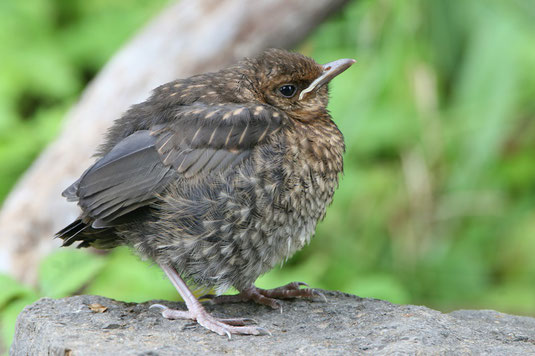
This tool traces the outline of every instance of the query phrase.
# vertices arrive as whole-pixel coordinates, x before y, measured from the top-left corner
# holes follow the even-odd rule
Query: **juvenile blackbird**
[[[221,335],[268,333],[265,329],[247,324],[248,319],[218,319],[208,314],[188,288],[183,279],[200,286],[214,287],[220,293],[233,285],[240,293],[236,295],[212,297],[214,303],[251,300],[276,308],[281,306],[275,298],[311,297],[318,295],[304,283],[296,282],[271,290],[256,289],[254,282],[261,275],[291,256],[309,241],[332,199],[343,165],[344,139],[327,110],[328,94],[327,83],[354,63],[354,59],[342,59],[322,65],[303,55],[271,48],[254,58],[246,58],[232,66],[214,73],[203,74],[165,84],[155,89],[147,101],[133,106],[111,127],[97,154],[98,160],[62,193],[70,201],[76,201],[83,211],[78,219],[57,233],[66,247],[77,241],[81,247],[111,248],[120,245],[127,245],[159,264],[186,303],[188,311],[174,310],[158,305],[166,319],[194,319],[204,327]]]

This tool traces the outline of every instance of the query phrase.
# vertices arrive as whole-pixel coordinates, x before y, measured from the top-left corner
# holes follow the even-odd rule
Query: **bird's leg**
[[[183,299],[187,307],[187,311],[171,309],[160,304],[155,304],[151,306],[162,309],[162,316],[168,319],[189,319],[196,320],[198,324],[220,335],[227,335],[230,339],[232,334],[261,335],[269,334],[269,332],[263,328],[251,326],[244,326],[246,322],[254,321],[251,319],[218,319],[209,314],[194,296],[180,276],[173,268],[167,265],[160,265]]]
[[[293,282],[280,287],[272,289],[263,289],[252,286],[239,291],[239,294],[231,295],[224,295],[218,296],[210,295],[206,295],[200,298],[209,298],[215,304],[253,301],[259,304],[270,306],[274,309],[282,309],[280,302],[276,299],[289,299],[299,297],[311,298],[318,297],[325,301],[327,301],[323,294],[311,288],[299,288],[302,286],[308,287],[308,284],[301,282]]]

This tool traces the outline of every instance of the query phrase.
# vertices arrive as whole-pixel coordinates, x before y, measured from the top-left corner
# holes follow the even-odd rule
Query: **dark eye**
[[[291,84],[284,84],[278,89],[281,94],[285,97],[290,98],[294,96],[297,90],[296,86],[295,86]]]

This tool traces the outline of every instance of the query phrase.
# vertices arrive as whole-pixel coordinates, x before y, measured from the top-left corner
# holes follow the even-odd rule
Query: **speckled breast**
[[[248,232],[250,246],[249,253],[254,254],[253,263],[249,262],[243,270],[242,279],[246,274],[248,283],[252,284],[258,276],[287,259],[309,242],[315,231],[317,222],[325,216],[326,208],[332,201],[334,193],[338,185],[339,174],[342,170],[343,137],[334,124],[330,122],[317,130],[307,129],[306,133],[300,132],[300,128],[293,127],[292,131],[285,135],[283,142],[273,142],[270,150],[258,152],[255,162],[255,188],[256,204],[255,209],[259,214],[259,219],[253,224]],[[233,285],[241,282],[236,280]]]
[[[200,285],[215,286],[221,291],[231,286],[241,289],[251,286],[258,277],[291,256],[308,242],[313,234],[317,223],[324,216],[338,183],[338,176],[342,169],[343,144],[333,145],[330,131],[321,133],[322,139],[296,134],[298,129],[293,128],[291,134],[279,135],[257,151],[242,165],[197,184],[180,179],[175,182],[164,197],[157,210],[158,215],[148,227],[146,232],[140,231],[136,249],[159,262],[171,263],[183,276]]]
[[[283,223],[270,239],[278,239],[276,254],[272,257],[278,261],[287,259],[309,242],[315,231],[317,222],[323,218],[327,207],[332,201],[334,192],[338,185],[338,178],[343,166],[342,156],[344,147],[342,135],[330,120],[326,125],[322,125],[317,129],[310,125],[306,127],[297,125],[293,130],[286,135],[286,147],[282,164],[282,170],[285,177],[281,193],[278,197],[279,201],[273,203],[273,214],[280,216]]]

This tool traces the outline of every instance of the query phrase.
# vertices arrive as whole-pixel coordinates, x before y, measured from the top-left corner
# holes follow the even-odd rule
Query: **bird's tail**
[[[55,237],[60,238],[63,240],[62,246],[69,246],[78,241],[81,242],[75,247],[80,248],[92,246],[98,248],[111,248],[118,245],[117,237],[114,234],[113,229],[108,228],[98,229],[93,228],[90,223],[86,223],[81,219],[79,218],[55,234]]]

